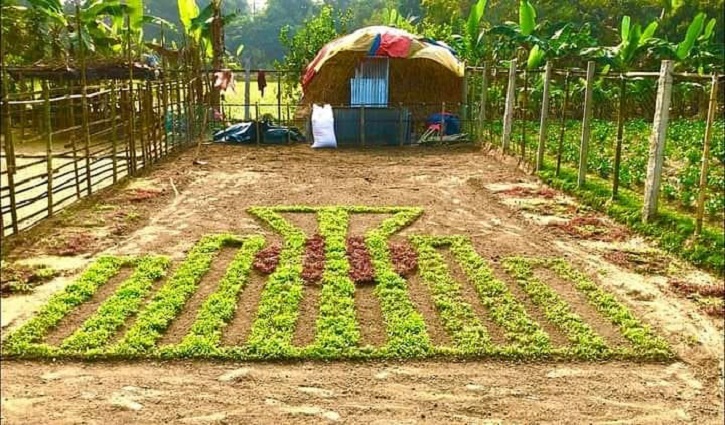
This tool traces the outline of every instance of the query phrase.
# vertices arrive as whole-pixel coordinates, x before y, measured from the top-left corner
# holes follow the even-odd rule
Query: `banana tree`
[[[499,45],[499,48],[494,49],[494,58],[501,56],[510,56],[514,55],[518,56],[517,52],[524,52],[528,68],[533,68],[538,67],[546,56],[547,44],[546,40],[540,36],[540,26],[536,24],[537,14],[535,9],[529,0],[519,0],[519,23],[510,22],[492,27],[488,34],[501,36],[505,42]]]
[[[658,27],[658,22],[655,20],[648,24],[643,30],[640,24],[631,25],[631,18],[628,16],[624,16],[621,23],[620,30],[620,43],[615,46],[596,47],[583,49],[581,53],[583,57],[590,57],[604,63],[604,72],[611,68],[614,68],[620,71],[629,71],[639,58],[640,59],[642,53],[646,53],[648,48],[652,46],[655,41],[654,35]]]
[[[43,59],[67,61],[76,48],[82,47],[84,51],[101,56],[112,56],[119,53],[123,44],[123,19],[128,14],[131,32],[140,37],[143,23],[153,21],[154,18],[143,16],[143,0],[127,0],[125,4],[118,0],[88,0],[77,3],[77,14],[69,15],[64,12],[62,0],[28,0],[29,7],[27,11],[29,17],[36,25],[35,39],[43,46]],[[77,27],[80,26],[80,36]]]
[[[701,12],[692,19],[682,40],[678,43],[674,43],[664,40],[658,40],[651,49],[658,57],[675,61],[675,66],[695,70],[700,74],[713,71],[722,68],[721,57],[717,44],[713,42],[716,19],[712,17],[708,22],[706,13]]]

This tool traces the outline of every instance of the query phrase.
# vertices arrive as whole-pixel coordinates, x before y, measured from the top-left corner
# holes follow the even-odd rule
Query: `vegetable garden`
[[[468,237],[411,235],[405,240],[395,236],[423,213],[421,208],[313,207],[254,207],[248,211],[284,239],[281,248],[266,241],[264,236],[238,236],[223,234],[203,237],[171,273],[168,258],[149,255],[142,257],[101,257],[72,284],[49,300],[36,316],[3,340],[3,356],[30,358],[183,358],[270,359],[413,358],[433,356],[491,357],[513,359],[603,359],[664,360],[674,356],[668,344],[632,314],[630,310],[586,276],[562,260],[530,257],[507,257],[500,262],[506,277],[493,272],[492,265],[478,254]],[[172,322],[181,313],[224,246],[236,251],[215,291],[204,300],[186,334],[176,343],[159,344]],[[386,331],[385,343],[377,347],[362,340],[354,293],[359,285],[373,285]],[[254,270],[267,275],[251,327],[246,335],[225,335],[225,329],[236,314],[238,299],[250,296],[244,291]],[[305,346],[295,346],[293,342],[305,285],[321,285],[313,342]],[[87,302],[125,267],[132,270],[117,286],[76,329],[65,329],[64,318]],[[409,295],[410,276],[417,274],[431,295],[438,318],[428,317],[417,310]],[[517,284],[529,301],[567,342],[557,346],[509,288]],[[347,237],[350,215],[383,214],[386,218],[376,227],[368,230],[363,237]],[[308,235],[284,216],[290,212],[317,215],[319,235]],[[589,306],[573,305],[549,286],[546,279],[555,279],[581,293]],[[467,301],[465,291],[473,291],[501,335],[495,337]],[[579,314],[583,309],[600,316],[618,338],[603,337]],[[450,345],[434,341],[428,331],[430,320],[439,320],[450,339]],[[141,301],[148,295],[153,282],[169,273],[167,280],[144,306]],[[65,336],[58,345],[48,344],[48,335],[59,332]],[[454,263],[464,271],[465,282],[450,273]],[[222,341],[241,338],[245,342],[239,346],[224,345]]]

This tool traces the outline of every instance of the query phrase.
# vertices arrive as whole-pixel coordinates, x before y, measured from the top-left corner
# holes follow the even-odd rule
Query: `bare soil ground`
[[[670,257],[667,270],[628,267],[605,259],[612,251],[653,250],[647,243],[635,237],[622,241],[589,240],[549,226],[572,218],[571,209],[559,209],[545,207],[546,217],[535,212],[510,189],[523,184],[536,187],[537,182],[510,163],[470,148],[313,151],[305,146],[262,148],[206,146],[202,152],[207,165],[192,166],[190,151],[125,186],[103,193],[9,242],[4,260],[44,263],[78,270],[102,251],[117,254],[167,254],[178,262],[200,237],[214,232],[264,233],[272,243],[276,237],[244,211],[251,206],[312,205],[418,206],[426,212],[401,234],[470,235],[476,247],[557,344],[567,340],[549,328],[540,311],[528,303],[514,283],[495,266],[500,259],[513,255],[564,257],[624,303],[670,342],[679,359],[669,364],[633,363],[508,363],[493,361],[458,362],[440,359],[419,362],[391,363],[316,362],[238,364],[205,362],[61,363],[2,360],[2,423],[320,423],[325,421],[351,423],[723,423],[723,320],[705,315],[698,304],[673,292],[667,283],[674,278],[705,285],[719,280]],[[16,328],[71,279],[65,276],[38,287],[34,294],[2,298],[3,332]],[[363,342],[379,346],[386,338],[371,286],[356,299],[361,318]],[[418,301],[433,340],[450,340],[421,281],[411,295]],[[566,299],[598,332],[618,345],[621,340],[575,293]],[[84,232],[95,236],[77,252],[66,252],[66,257],[79,259],[70,266],[57,257],[57,242]],[[264,283],[257,275],[240,297],[238,315],[253,312]],[[250,317],[234,317],[224,340],[236,340],[251,327]],[[350,235],[361,235],[377,217],[351,220]],[[569,206],[572,200],[546,192],[535,202]],[[189,323],[171,324],[180,338]],[[467,300],[471,303],[469,283],[461,282]],[[299,321],[312,329],[315,321],[307,316]],[[312,337],[303,331],[297,336],[307,344]],[[561,292],[566,285],[552,280],[552,287]],[[132,211],[133,220],[113,218]],[[182,321],[194,316],[192,311],[184,311]],[[602,225],[617,229],[605,218]]]

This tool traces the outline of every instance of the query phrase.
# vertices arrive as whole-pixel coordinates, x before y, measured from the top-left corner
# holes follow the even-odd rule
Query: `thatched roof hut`
[[[332,41],[322,48],[314,60],[308,66],[302,81],[303,89],[302,109],[310,104],[355,105],[356,101],[351,89],[355,85],[351,80],[377,78],[363,75],[364,63],[384,57],[386,70],[382,78],[387,79],[385,102],[388,107],[396,107],[401,104],[413,112],[415,118],[440,110],[445,102],[446,109],[456,111],[463,98],[464,64],[455,57],[452,50],[443,43],[423,38],[399,29],[381,26],[374,26],[361,29]]]

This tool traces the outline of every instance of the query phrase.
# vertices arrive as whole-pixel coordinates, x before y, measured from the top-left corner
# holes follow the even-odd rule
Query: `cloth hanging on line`
[[[222,70],[224,71],[215,72],[214,75],[215,78],[214,87],[220,89],[220,91],[226,91],[228,87],[233,92],[235,92],[235,85],[234,74],[229,70]]]
[[[265,72],[263,71],[259,71],[258,73],[258,77],[257,81],[258,85],[258,88],[261,93],[262,97],[264,96],[264,92],[265,88],[267,85]]]

